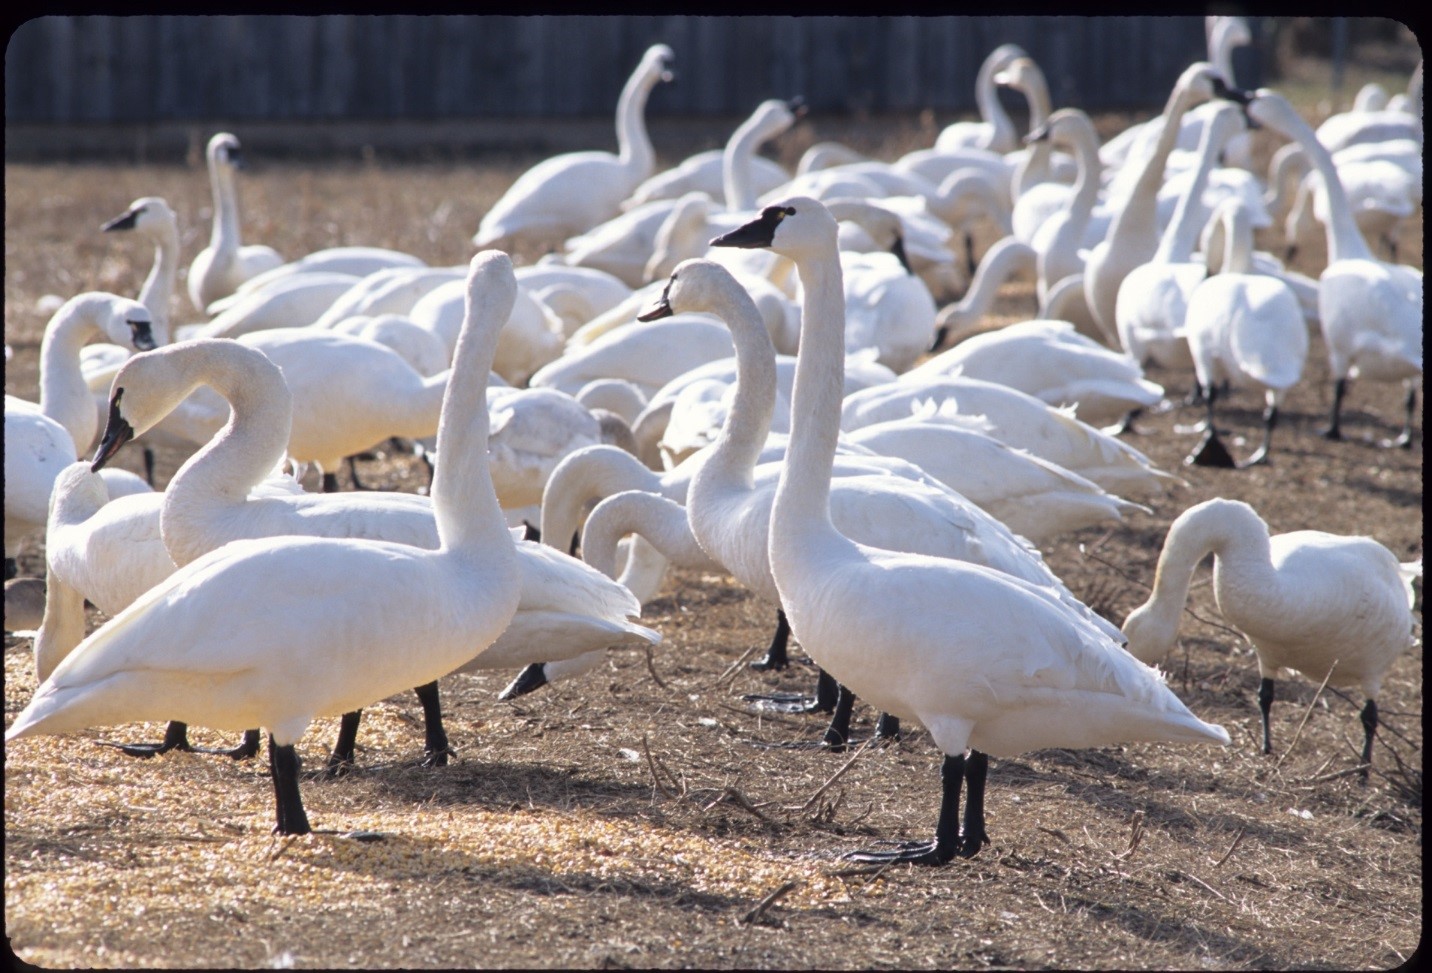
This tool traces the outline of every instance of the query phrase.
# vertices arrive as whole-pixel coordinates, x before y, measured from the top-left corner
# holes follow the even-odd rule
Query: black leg
[[[1297,255],[1299,248],[1296,243],[1289,243],[1285,250],[1284,263],[1290,265]]]
[[[962,754],[957,756],[945,755],[941,771],[943,794],[934,841],[924,842],[904,842],[891,851],[861,850],[849,853],[844,857],[856,861],[885,864],[892,863],[905,863],[925,865],[941,865],[947,863],[962,849],[959,808],[961,787],[966,773],[966,758]],[[979,815],[981,831],[983,818],[982,807]],[[983,786],[983,772],[978,779]]]
[[[825,732],[822,742],[823,747],[833,752],[842,752],[847,744],[855,695],[846,687],[838,685],[838,694],[831,721]]]
[[[524,534],[523,538],[525,541],[540,542],[541,537],[539,528],[524,520],[523,522]]]
[[[573,534],[569,548],[569,556],[575,557],[579,557],[580,543],[580,531]]]
[[[346,458],[348,470],[355,490],[372,490],[376,488],[365,485],[359,480],[356,467],[356,457],[351,455]]]
[[[963,825],[961,830],[959,853],[961,857],[972,857],[978,853],[982,846],[989,843],[985,826],[984,805],[984,796],[988,767],[988,755],[980,751],[971,750],[966,760],[965,769],[966,792]]]
[[[1368,779],[1368,767],[1371,763],[1373,740],[1378,723],[1378,713],[1375,700],[1368,699],[1365,706],[1361,712],[1360,718],[1365,730],[1365,741],[1362,756],[1362,762],[1365,766],[1360,773],[1361,782],[1365,784]]]
[[[902,739],[899,718],[886,713],[879,714],[874,736],[877,740],[883,742],[894,742]]]
[[[1274,680],[1267,678],[1263,678],[1260,683],[1258,698],[1262,722],[1262,747],[1265,754],[1271,753],[1271,738],[1269,721],[1271,707],[1274,697]]]
[[[273,833],[288,835],[308,834],[312,830],[302,805],[298,782],[299,760],[293,745],[277,746],[271,733],[269,739],[270,766],[275,794],[277,824]]]
[[[975,276],[977,269],[977,262],[974,255],[974,245],[973,234],[968,230],[964,232],[964,244],[966,252],[966,259],[968,275],[971,279]]]
[[[246,730],[242,742],[234,748],[192,748],[192,752],[227,756],[236,760],[253,758],[258,754],[260,742],[260,734],[258,729]]]
[[[4,580],[8,581],[16,577],[18,573],[18,565],[16,559],[8,557],[4,558]]]
[[[322,479],[322,492],[329,493],[340,492],[341,488],[336,473],[324,472]]]
[[[192,749],[188,741],[186,723],[171,721],[166,727],[164,739],[160,744],[123,744],[104,741],[96,741],[102,745],[112,747],[129,756],[148,758],[173,750],[188,751]]]
[[[548,683],[545,671],[545,663],[533,663],[524,668],[514,680],[498,694],[498,699],[503,700],[512,699],[529,693]]]
[[[414,689],[423,708],[425,725],[425,757],[421,765],[431,767],[446,766],[449,756],[456,756],[456,751],[451,748],[443,723],[437,680]]]
[[[142,456],[145,480],[152,488],[154,485],[154,471],[156,459],[153,449],[147,445],[142,448]]]
[[[1269,405],[1264,411],[1264,436],[1263,441],[1258,450],[1239,465],[1239,469],[1266,463],[1271,441],[1272,432],[1277,423],[1278,410],[1276,405]]]
[[[839,684],[823,670],[820,669],[814,697],[796,693],[748,694],[742,697],[747,701],[756,703],[759,708],[789,713],[833,713],[837,704],[840,690]]]
[[[1342,439],[1340,428],[1340,412],[1347,387],[1347,378],[1338,378],[1334,384],[1333,399],[1328,427],[1319,431],[1319,435],[1330,440],[1337,441]]]
[[[948,335],[949,328],[948,324],[939,324],[936,329],[930,346],[927,350],[932,353],[937,352],[941,349]]]
[[[1219,436],[1214,422],[1214,406],[1217,396],[1217,389],[1211,385],[1204,389],[1207,412],[1206,429],[1203,437],[1198,446],[1184,460],[1185,465],[1194,465],[1221,468],[1236,468],[1236,463]]]
[[[778,608],[777,615],[777,626],[766,654],[762,659],[750,663],[750,668],[758,670],[778,670],[785,669],[788,665],[788,645],[790,630],[787,618],[783,610]]]
[[[1192,387],[1190,391],[1181,403],[1186,406],[1195,406],[1204,403],[1205,395],[1203,388],[1195,377]]]
[[[330,775],[339,776],[355,765],[356,736],[361,718],[361,709],[342,714],[338,737],[326,765],[326,770]]]
[[[1130,434],[1137,435],[1141,433],[1135,428],[1134,423],[1137,418],[1143,414],[1144,409],[1140,408],[1135,408],[1124,416],[1115,432],[1115,435]]]

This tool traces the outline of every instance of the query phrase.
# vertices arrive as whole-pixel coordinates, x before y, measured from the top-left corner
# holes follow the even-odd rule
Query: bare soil
[[[987,807],[992,843],[976,857],[936,869],[858,870],[839,856],[874,840],[927,837],[938,809],[940,753],[915,727],[898,746],[834,754],[761,745],[819,739],[823,718],[757,714],[741,694],[812,686],[814,670],[801,663],[776,676],[749,671],[744,662],[769,639],[773,613],[726,577],[676,571],[643,617],[666,638],[653,653],[615,652],[602,670],[509,703],[494,699],[513,672],[449,678],[442,688],[457,760],[445,769],[422,769],[420,713],[409,693],[366,711],[357,773],[303,783],[305,803],[316,828],[378,830],[389,837],[371,845],[328,834],[276,839],[266,763],[175,753],[142,763],[91,741],[158,739],[159,724],[106,727],[78,736],[21,741],[5,751],[5,922],[16,954],[43,967],[161,967],[1350,968],[1394,968],[1421,945],[1422,915],[1422,648],[1393,665],[1379,700],[1383,721],[1369,783],[1357,782],[1361,700],[1290,677],[1278,682],[1273,755],[1259,753],[1254,652],[1219,617],[1204,565],[1191,595],[1178,650],[1166,663],[1172,685],[1194,712],[1229,729],[1230,748],[1147,746],[1042,751],[992,763]],[[1143,417],[1135,445],[1188,481],[1111,531],[1087,530],[1046,545],[1044,557],[1077,595],[1116,623],[1145,598],[1168,523],[1190,505],[1218,495],[1249,501],[1277,532],[1308,528],[1375,537],[1406,561],[1422,554],[1422,419],[1410,451],[1377,447],[1401,425],[1401,388],[1355,383],[1347,401],[1344,443],[1318,438],[1331,396],[1322,342],[1315,337],[1305,378],[1288,398],[1270,465],[1242,472],[1181,467],[1201,411],[1182,407]],[[186,260],[203,245],[210,215],[206,175],[198,166],[6,166],[6,392],[35,397],[42,296],[98,289],[135,293],[152,254],[98,227],[140,195],[164,195],[180,215]],[[324,246],[363,243],[406,249],[437,265],[465,263],[480,216],[530,159],[497,166],[256,163],[240,185],[245,237],[294,256]],[[28,640],[5,636],[7,723],[35,689]],[[1244,393],[1220,412],[1240,456],[1259,442],[1261,399]],[[933,139],[921,124],[861,128],[864,148],[885,159]],[[413,491],[426,481],[422,468],[406,457],[381,455],[360,465],[366,481]],[[1015,281],[1003,291],[994,318],[1006,323],[1034,316],[1032,285]],[[322,768],[337,722],[319,720],[299,746],[306,768]],[[1422,266],[1421,214],[1404,235],[1403,260]],[[810,142],[843,134],[827,126],[781,146],[787,164]],[[1190,389],[1191,375],[1151,371],[1176,402]],[[43,575],[43,547],[33,542],[21,557],[22,574]],[[1304,251],[1295,267],[1316,277],[1324,254]],[[160,454],[159,479],[167,480],[184,456]],[[868,736],[874,714],[857,707],[857,738]],[[1260,244],[1281,253],[1273,231]]]

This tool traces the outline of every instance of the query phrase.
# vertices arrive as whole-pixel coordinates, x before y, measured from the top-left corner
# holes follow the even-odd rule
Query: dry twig
[[[1216,869],[1226,862],[1236,849],[1246,833],[1247,825],[1243,824],[1240,828],[1231,845],[1227,851],[1212,866]]]
[[[1338,660],[1335,659],[1329,668],[1328,672],[1305,711],[1290,745],[1275,763],[1274,770],[1278,769],[1297,744],[1313,708],[1316,704],[1336,667]]]
[[[780,899],[803,884],[802,880],[790,880],[781,885],[765,897],[753,908],[744,915],[740,921],[744,926],[757,922],[772,905]]]

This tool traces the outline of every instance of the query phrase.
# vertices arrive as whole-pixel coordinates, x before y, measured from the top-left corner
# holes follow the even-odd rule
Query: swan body
[[[872,424],[845,435],[850,442],[881,454],[895,456],[912,462],[999,520],[1014,532],[1038,544],[1055,536],[1097,524],[1122,521],[1125,512],[1147,509],[1108,493],[1086,478],[1033,454],[1013,448],[984,431],[947,422],[929,422],[913,417]]]
[[[1213,588],[1216,603],[1226,622],[1240,630],[1256,650],[1261,680],[1259,699],[1263,720],[1263,752],[1272,750],[1268,721],[1275,680],[1284,668],[1335,687],[1360,687],[1369,702],[1362,715],[1366,733],[1363,763],[1369,763],[1376,722],[1376,699],[1388,667],[1415,643],[1412,578],[1421,575],[1421,562],[1400,564],[1390,550],[1373,539],[1306,530],[1274,534],[1254,509],[1241,501],[1218,498],[1190,507],[1172,522],[1159,557],[1152,596],[1129,615],[1123,627],[1131,654],[1150,663],[1163,658],[1173,648],[1195,567],[1209,554],[1213,554]]]
[[[464,271],[460,268],[398,267],[372,272],[354,283],[347,292],[335,299],[329,306],[311,325],[316,328],[329,328],[346,319],[356,316],[377,316],[383,314],[409,314],[416,302],[438,286],[455,280],[461,281]]]
[[[521,385],[543,366],[559,357],[563,346],[564,330],[560,317],[542,305],[523,289],[519,288],[511,316],[500,335],[493,370],[510,384]],[[464,299],[461,281],[454,281],[438,285],[415,302],[407,316],[418,325],[433,332],[451,352],[462,321]]]
[[[449,364],[446,348],[436,335],[400,314],[384,313],[376,316],[356,315],[335,324],[332,329],[336,333],[351,335],[381,344],[393,350],[420,375],[427,378],[446,370]]]
[[[342,246],[318,250],[250,278],[238,286],[236,293],[250,293],[265,289],[278,281],[292,276],[315,273],[332,273],[364,278],[383,270],[406,269],[414,270],[427,268],[426,262],[414,255],[387,248],[367,246]]]
[[[231,543],[177,571],[91,635],[56,668],[7,731],[6,744],[34,733],[66,733],[97,724],[172,719],[234,731],[261,725],[269,730],[279,833],[300,834],[311,831],[298,794],[298,761],[293,746],[315,716],[347,713],[399,691],[436,679],[472,658],[474,647],[493,643],[514,615],[520,595],[515,550],[486,473],[485,386],[470,381],[452,386],[439,435],[439,448],[449,459],[434,472],[433,505],[441,545],[434,551],[384,542],[323,538],[269,538]],[[461,373],[487,374],[498,330],[507,317],[516,287],[507,255],[485,251],[472,259],[472,312],[455,359]]]
[[[548,388],[489,389],[490,432],[489,437],[489,459],[499,500],[504,509],[540,504],[544,488],[553,468],[567,454],[577,449],[606,441],[599,419],[567,393]]]
[[[220,132],[211,137],[205,150],[213,198],[213,222],[210,243],[195,258],[189,267],[188,290],[191,301],[198,312],[204,313],[211,303],[234,292],[245,280],[283,264],[284,260],[273,248],[263,245],[243,245],[241,241],[235,177],[236,170],[243,165],[239,139],[230,133]]]
[[[1080,334],[1069,321],[1031,320],[974,336],[933,357],[901,376],[899,381],[917,381],[944,376],[970,377],[1008,385],[1052,405],[1071,405],[1080,419],[1096,426],[1111,422],[1133,409],[1152,405],[1162,400],[1163,388],[1143,377],[1142,370],[1134,361]]]
[[[265,289],[248,292],[237,292],[210,305],[217,312],[210,321],[200,326],[182,328],[178,333],[182,338],[206,337],[235,337],[261,330],[303,327],[314,324],[336,300],[346,294],[361,278],[343,273],[316,272],[282,277]]]
[[[1117,438],[1074,417],[1072,408],[1051,406],[1032,396],[1002,384],[964,377],[893,383],[845,395],[842,405],[842,431],[849,433],[879,423],[915,418],[928,422],[983,420],[990,434],[1014,449],[1024,450],[1098,484],[1105,491],[1131,497],[1149,497],[1161,493],[1166,485],[1177,478],[1153,466],[1147,456]]]
[[[672,77],[668,66],[674,55],[669,47],[659,44],[649,47],[625,85],[617,107],[618,154],[596,151],[576,152],[550,157],[522,174],[484,216],[472,242],[480,248],[502,241],[537,235],[563,233],[569,236],[586,231],[619,213],[621,204],[654,169],[655,159],[643,117],[648,94],[658,82]]]
[[[933,351],[947,349],[980,329],[982,320],[992,307],[1001,285],[1015,276],[1036,276],[1037,254],[1032,246],[1012,236],[1006,236],[991,246],[978,265],[967,292],[960,300],[941,309],[936,318],[937,327]]]
[[[986,753],[1010,755],[1045,746],[1097,746],[1128,739],[1228,743],[1227,733],[1192,716],[1156,673],[1121,650],[1117,642],[1053,591],[968,562],[876,549],[849,540],[832,525],[828,504],[831,462],[837,440],[842,364],[841,291],[834,219],[815,201],[795,196],[764,210],[761,218],[719,241],[727,245],[768,246],[795,260],[806,293],[791,445],[770,514],[769,564],[793,634],[822,669],[880,711],[923,724],[946,756],[944,801],[934,842],[918,847],[856,856],[874,860],[942,864],[958,853],[972,856],[986,842],[982,800]],[[960,832],[958,794],[968,770],[974,788]]]
[[[574,394],[589,381],[600,378],[617,378],[631,382],[650,399],[662,386],[693,368],[732,355],[730,334],[722,325],[708,317],[689,315],[663,321],[627,325],[601,337],[586,346],[572,350],[537,371],[528,383],[533,387],[547,387]]]

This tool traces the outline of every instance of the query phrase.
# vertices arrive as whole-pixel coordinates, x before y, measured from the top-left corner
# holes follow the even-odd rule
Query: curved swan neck
[[[137,296],[138,301],[150,310],[152,318],[152,332],[157,345],[166,345],[171,341],[170,322],[170,309],[176,285],[180,256],[180,244],[177,226],[170,220],[153,230],[155,241],[155,257],[154,262]]]
[[[240,245],[240,233],[234,170],[227,164],[211,158],[209,162],[209,170],[214,209],[210,243],[210,247],[215,255],[236,253]]]
[[[458,339],[451,373],[456,380],[447,382],[437,432],[438,459],[431,488],[432,504],[441,550],[487,559],[504,550],[515,560],[515,549],[491,479],[487,453],[489,426],[485,380],[491,370],[502,325],[510,316],[516,296],[516,284],[509,257],[496,250],[474,256],[468,280],[464,324]]]
[[[660,478],[635,456],[615,446],[593,445],[571,453],[554,467],[543,492],[540,517],[541,542],[564,551],[579,527],[587,503],[627,490],[657,490]]]
[[[1255,110],[1266,114],[1268,123],[1301,145],[1309,161],[1323,180],[1328,207],[1328,218],[1326,229],[1329,264],[1348,259],[1375,260],[1371,251],[1356,225],[1347,196],[1338,176],[1336,166],[1329,152],[1317,139],[1313,130],[1283,97],[1267,89],[1260,89],[1254,96]]]
[[[811,531],[834,531],[829,514],[829,495],[833,463],[837,448],[844,377],[844,342],[845,310],[842,271],[833,237],[827,251],[795,259],[804,295],[800,341],[792,397],[792,430],[785,463],[773,503],[770,529],[773,540],[778,533],[788,538]]]
[[[1036,255],[1030,246],[1012,237],[1004,237],[989,248],[977,268],[968,290],[957,306],[960,315],[976,319],[988,312],[1002,284],[1019,270],[1033,265]]]
[[[1070,117],[1074,120],[1062,134],[1064,139],[1074,154],[1078,168],[1070,206],[1071,218],[1082,217],[1086,222],[1098,198],[1100,166],[1097,134],[1088,118],[1076,115]]]
[[[719,475],[726,481],[734,480],[749,490],[753,483],[753,471],[771,427],[777,397],[778,383],[775,348],[756,307],[745,290],[733,280],[730,287],[735,291],[722,294],[723,304],[718,313],[727,323],[732,335],[736,361],[736,389],[729,413],[702,469],[692,480]]]
[[[1273,153],[1269,168],[1268,190],[1265,194],[1265,204],[1272,212],[1280,212],[1290,205],[1290,198],[1311,167],[1303,148],[1296,142],[1288,142]]]
[[[1003,67],[1005,62],[993,54],[982,63],[976,81],[976,101],[982,119],[993,127],[993,133],[986,148],[992,151],[1003,153],[1014,147],[1015,137],[1015,126],[999,100],[995,76]]]
[[[581,535],[582,558],[590,566],[615,580],[618,576],[616,558],[617,546],[622,537],[635,532],[670,560],[680,560],[684,551],[694,546],[684,507],[661,496],[637,489],[612,495],[600,503],[588,518]]]
[[[774,106],[763,105],[736,130],[726,144],[722,159],[723,187],[726,206],[730,211],[744,211],[757,209],[758,203],[752,179],[752,158],[759,146],[789,126],[789,112],[783,113]]]
[[[40,349],[39,402],[41,412],[63,425],[74,440],[77,453],[87,450],[97,431],[98,420],[92,396],[84,379],[80,363],[80,353],[83,346],[102,331],[101,316],[108,312],[109,304],[105,296],[96,293],[80,295],[70,300],[55,313],[45,330]]]
[[[634,184],[649,177],[655,167],[655,153],[646,128],[644,113],[649,94],[661,76],[661,70],[644,62],[628,80],[619,99],[616,114],[616,131],[619,148],[618,159],[632,173]]]
[[[1211,553],[1222,562],[1215,570],[1226,568],[1230,562],[1237,565],[1241,585],[1270,590],[1277,582],[1271,566],[1270,539],[1267,526],[1252,508],[1241,502],[1218,499],[1200,504],[1184,512],[1171,525],[1158,561],[1152,595],[1147,604],[1151,613],[1176,629],[1178,616],[1186,602],[1194,571],[1205,556]]]
[[[247,502],[249,492],[266,478],[285,457],[292,424],[292,395],[279,369],[262,354],[237,343],[218,339],[172,346],[173,361],[187,380],[173,390],[170,400],[179,403],[201,384],[210,386],[230,404],[230,417],[220,431],[181,466],[167,487],[161,512],[161,534],[172,559],[181,566],[211,549],[210,538],[195,537],[214,516]]]
[[[1195,103],[1195,93],[1191,85],[1191,73],[1198,70],[1207,71],[1210,67],[1204,62],[1199,62],[1184,72],[1169,97],[1163,116],[1163,125],[1153,152],[1148,158],[1122,208],[1116,211],[1105,238],[1111,241],[1136,234],[1144,234],[1155,241],[1150,247],[1151,251],[1157,244],[1157,194],[1162,185],[1167,161],[1177,142],[1183,114]]]

